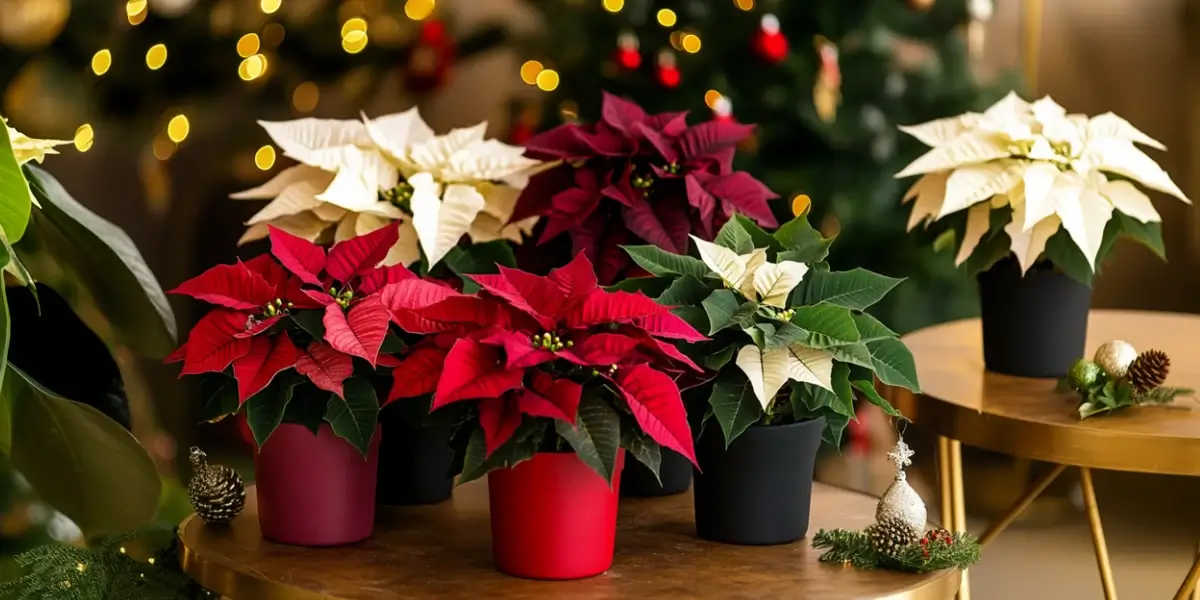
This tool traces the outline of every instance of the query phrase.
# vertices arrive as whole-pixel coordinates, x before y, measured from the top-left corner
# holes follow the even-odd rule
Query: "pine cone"
[[[245,487],[239,474],[231,468],[219,465],[208,465],[205,460],[206,454],[198,448],[192,447],[190,457],[194,472],[188,486],[188,495],[193,508],[203,521],[210,524],[228,523],[241,512],[245,504]]]
[[[1169,370],[1170,362],[1169,358],[1164,352],[1157,350],[1148,350],[1138,355],[1136,359],[1130,364],[1126,375],[1132,387],[1139,393],[1145,393],[1162,385],[1166,380]]]
[[[887,517],[866,529],[873,549],[881,554],[893,556],[901,550],[916,542],[920,534],[903,520],[895,517]]]

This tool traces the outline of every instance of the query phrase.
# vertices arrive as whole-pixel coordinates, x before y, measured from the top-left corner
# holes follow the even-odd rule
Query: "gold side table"
[[[896,407],[919,427],[938,435],[938,461],[942,519],[954,532],[966,530],[961,451],[961,444],[1056,465],[978,537],[986,545],[1018,517],[1068,466],[1079,467],[1084,502],[1105,597],[1114,600],[1116,592],[1092,477],[1092,468],[1145,473],[1200,476],[1200,411],[1184,403],[1174,406],[1138,407],[1081,421],[1077,412],[1078,398],[1074,394],[1057,392],[1055,380],[1012,377],[985,371],[982,358],[982,334],[978,318],[926,328],[902,337],[914,355],[923,393],[918,396],[897,387],[889,392]],[[1125,339],[1140,350],[1161,349],[1173,359],[1168,384],[1200,390],[1200,315],[1133,311],[1093,310],[1089,320],[1087,356],[1104,341]],[[1175,600],[1186,600],[1200,578],[1200,553],[1175,596]],[[970,600],[968,573],[964,572],[958,599]]]

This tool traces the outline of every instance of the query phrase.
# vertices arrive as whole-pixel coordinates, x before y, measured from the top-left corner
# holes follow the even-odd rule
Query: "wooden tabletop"
[[[959,573],[952,570],[919,575],[882,571],[860,571],[848,566],[822,564],[807,540],[781,546],[751,547],[716,544],[695,538],[690,493],[657,499],[621,499],[615,562],[609,571],[591,579],[562,582],[533,581],[510,577],[495,571],[491,558],[486,482],[480,480],[457,488],[453,499],[437,506],[381,509],[373,538],[359,544],[339,548],[315,549],[279,545],[262,540],[258,530],[256,496],[250,487],[245,511],[228,527],[208,526],[192,515],[180,526],[184,570],[205,587],[236,600],[285,600],[494,599],[529,600],[538,599],[603,600],[620,598],[729,599],[824,599],[949,600],[958,589]],[[820,528],[863,528],[873,521],[876,498],[821,484],[814,485],[810,533]]]
[[[898,409],[918,426],[969,445],[1016,456],[1062,464],[1150,473],[1200,476],[1200,407],[1194,399],[1181,398],[1174,405],[1134,407],[1080,421],[1077,394],[1056,391],[1056,380],[1023,378],[987,372],[983,366],[981,330],[978,318],[925,328],[902,338],[914,354],[923,394],[915,395],[898,388],[888,391]],[[1115,339],[1125,340],[1141,351],[1156,349],[1166,352],[1172,363],[1167,385],[1200,389],[1200,316],[1160,312],[1093,310],[1090,317],[1086,355],[1090,357],[1099,345]]]

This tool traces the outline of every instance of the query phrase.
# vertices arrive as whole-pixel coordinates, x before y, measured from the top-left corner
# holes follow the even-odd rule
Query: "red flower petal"
[[[356,276],[368,273],[375,268],[387,255],[389,251],[397,242],[399,233],[399,223],[393,223],[366,234],[348,239],[333,246],[329,253],[325,271],[336,280],[345,283]]]
[[[309,302],[314,305],[314,308],[321,307],[326,307],[334,303],[335,300],[332,295],[324,291],[320,290],[303,289],[301,291],[304,296],[309,299]]]
[[[233,373],[238,385],[239,402],[244,403],[252,396],[268,386],[277,374],[297,364],[298,352],[287,334],[282,332],[274,341],[267,337],[254,338],[249,352],[233,362]]]
[[[498,448],[508,441],[522,422],[522,414],[518,406],[513,402],[505,398],[498,397],[484,400],[479,405],[479,421],[484,433],[486,454],[490,455]]]
[[[544,216],[552,210],[552,198],[563,190],[575,187],[574,180],[575,169],[569,165],[565,164],[534,176],[530,178],[527,186],[522,190],[509,222],[516,222],[534,216]],[[565,125],[555,129],[571,126]]]
[[[511,369],[532,367],[555,359],[556,355],[545,349],[533,345],[531,334],[513,331],[500,330],[481,340],[483,344],[502,347],[505,354],[506,368]]]
[[[516,309],[523,312],[536,320],[543,327],[550,329],[556,325],[558,315],[566,298],[557,284],[544,277],[535,276],[518,270],[500,267],[501,274],[497,275],[485,274],[471,275],[472,279],[488,293],[507,301]]]
[[[319,275],[326,265],[326,258],[324,249],[313,243],[274,227],[269,226],[269,234],[271,245],[271,253],[286,269],[306,283],[313,285],[322,286]]]
[[[189,296],[213,304],[241,310],[260,308],[275,298],[275,291],[272,285],[262,276],[252,271],[244,263],[214,266],[198,276],[186,281],[168,293]]]
[[[621,212],[625,223],[629,231],[646,241],[667,251],[678,254],[686,254],[689,225],[688,215],[685,209],[672,202],[665,200],[658,200],[653,204],[644,198],[639,198]]]
[[[696,464],[692,437],[685,409],[677,386],[670,377],[645,365],[640,365],[618,370],[615,380],[641,430],[662,446],[677,451]]]
[[[548,278],[557,284],[567,299],[566,304],[571,307],[586,299],[589,294],[598,287],[598,281],[593,266],[585,255],[581,253],[576,255],[567,265],[549,272]]]
[[[447,355],[444,368],[435,393],[431,410],[462,400],[484,398],[495,398],[507,391],[521,387],[524,373],[523,369],[506,369],[500,360],[499,353],[493,348],[468,339],[460,339]]]
[[[370,294],[380,290],[385,286],[389,284],[411,279],[415,279],[418,277],[403,265],[393,265],[378,268],[363,275],[357,287],[356,292],[366,294]]]
[[[709,339],[681,318],[670,312],[664,312],[659,314],[635,319],[632,324],[649,334],[665,338],[683,340],[689,342],[697,342]]]
[[[649,143],[658,153],[665,162],[669,164],[676,163],[679,158],[679,154],[671,140],[659,132],[654,130],[648,123],[637,123],[633,125],[632,133]]]
[[[187,350],[187,344],[185,343],[178,348],[163,360],[163,364],[169,364],[183,361],[185,358]]]
[[[427,307],[447,298],[462,295],[446,286],[422,279],[411,279],[386,285],[378,295],[390,314],[392,320],[404,331],[415,334],[424,334],[442,331],[450,328],[452,324],[438,322],[416,315],[415,310]]]
[[[659,340],[641,331],[639,337],[641,340],[642,346],[648,348],[657,355],[666,357],[680,363],[697,372],[703,372],[702,368],[696,364],[688,357],[676,348],[673,344]]]
[[[344,399],[343,386],[344,381],[353,374],[353,359],[348,355],[338,351],[327,344],[319,341],[312,341],[304,351],[300,352],[295,364],[297,372],[306,377],[318,388],[331,392]]]
[[[602,289],[596,289],[580,305],[566,315],[566,322],[569,328],[584,328],[604,323],[623,322],[631,322],[636,319],[659,315],[669,312],[668,308],[658,304],[641,293],[633,293],[622,291],[609,292]]]
[[[577,358],[577,364],[589,366],[604,366],[622,363],[630,353],[640,345],[639,340],[624,335],[612,333],[599,333],[590,336],[575,344],[568,359]]]
[[[687,129],[686,119],[688,114],[685,110],[681,112],[666,112],[648,116],[647,122],[650,127],[660,132],[668,137],[677,137]]]
[[[366,359],[373,367],[376,363],[379,349],[387,333],[390,321],[388,312],[377,294],[359,300],[351,305],[348,312],[344,311],[341,306],[335,303],[326,307],[323,323],[325,327],[325,340],[336,350]]]
[[[718,176],[705,183],[705,189],[710,193],[741,213],[751,218],[764,227],[776,227],[778,224],[766,200],[778,198],[776,194],[748,173],[739,171],[728,175]]]
[[[415,316],[441,323],[475,324],[481,326],[507,326],[509,321],[509,315],[504,306],[492,299],[474,296],[459,295],[447,297],[427,307],[417,309],[413,311]]]
[[[603,92],[601,112],[602,121],[615,129],[628,134],[632,132],[634,124],[647,122],[648,116],[645,111],[637,104],[607,92]]]
[[[756,126],[715,120],[698,124],[683,131],[679,138],[679,144],[682,150],[685,160],[691,161],[699,158],[710,157],[715,153],[733,146],[752,135]]]
[[[684,178],[688,203],[699,211],[700,237],[710,241],[715,235],[716,228],[714,220],[716,215],[717,201],[703,186],[696,175],[689,173]]]
[[[384,404],[389,403],[397,399],[415,397],[433,392],[436,388],[446,360],[447,352],[438,348],[420,348],[411,352],[393,371],[393,386]]]
[[[563,416],[557,416],[544,414],[540,415],[563,420],[574,425],[582,393],[582,386],[574,381],[565,378],[555,379],[542,371],[536,371],[533,376],[531,389],[539,396],[551,402]],[[527,410],[523,409],[527,414],[538,414]]]
[[[247,354],[251,348],[251,339],[235,337],[245,330],[247,317],[244,313],[226,309],[215,309],[203,317],[190,332],[181,375],[185,375],[223,371],[232,361]]]

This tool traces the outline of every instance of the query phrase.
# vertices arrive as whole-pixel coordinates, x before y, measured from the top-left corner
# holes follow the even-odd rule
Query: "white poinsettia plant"
[[[1092,117],[1069,113],[1047,96],[1030,104],[1012,92],[983,113],[969,113],[900,129],[932,148],[896,175],[897,179],[921,175],[904,197],[905,202],[914,201],[907,229],[922,225],[946,228],[938,240],[959,239],[956,263],[978,272],[1013,254],[1023,273],[1044,259],[1087,285],[1118,237],[1130,237],[1164,256],[1159,215],[1147,195],[1135,183],[1191,203],[1166,172],[1137,145],[1164,150],[1164,146],[1112,112]]]
[[[429,269],[444,259],[466,234],[474,244],[503,240],[519,243],[532,230],[536,217],[509,224],[518,195],[531,175],[546,165],[524,156],[524,149],[485,138],[486,122],[437,136],[414,109],[373,119],[345,120],[307,118],[284,122],[259,122],[277,146],[300,164],[285,169],[261,186],[232,195],[236,199],[268,199],[272,200],[246,223],[249,227],[238,244],[265,238],[271,225],[308,240],[339,242],[377,229],[399,220],[401,235],[382,264],[412,264],[423,257]]]
[[[836,444],[853,414],[855,395],[864,397],[894,415],[900,414],[876,392],[875,381],[920,391],[912,355],[894,332],[864,311],[902,281],[863,270],[831,271],[825,261],[832,239],[821,236],[802,214],[773,233],[765,232],[748,219],[736,214],[711,243],[692,236],[697,257],[672,254],[652,245],[625,247],[635,263],[656,277],[630,279],[613,287],[647,293],[711,338],[682,346],[683,353],[709,372],[701,382],[680,383],[709,393],[702,420],[715,417],[728,444],[753,424],[777,425],[825,417],[827,441]]]

